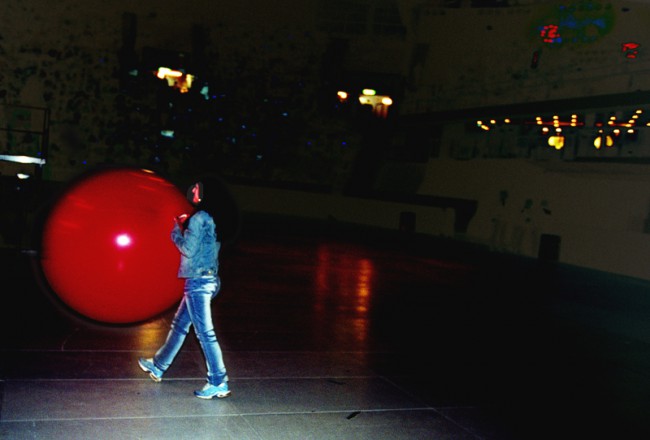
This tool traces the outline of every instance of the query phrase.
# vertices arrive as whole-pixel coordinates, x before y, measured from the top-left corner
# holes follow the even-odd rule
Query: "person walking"
[[[169,367],[180,350],[192,325],[200,345],[207,365],[207,382],[202,389],[194,391],[195,396],[202,399],[223,398],[231,395],[222,352],[214,328],[211,311],[211,302],[220,291],[221,281],[218,274],[220,243],[218,239],[213,215],[205,202],[206,190],[202,182],[195,182],[188,190],[187,196],[196,209],[192,215],[183,214],[175,218],[175,223],[171,232],[171,238],[180,253],[180,264],[177,277],[185,279],[183,296],[174,317],[166,340],[152,358],[138,358],[139,366],[156,382],[161,382],[164,373]]]

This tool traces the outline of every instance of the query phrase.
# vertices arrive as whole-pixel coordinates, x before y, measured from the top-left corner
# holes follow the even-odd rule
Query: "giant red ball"
[[[174,217],[182,213],[191,213],[192,208],[185,196],[170,182],[156,173],[140,169],[120,168],[94,172],[74,183],[60,196],[46,218],[43,229],[41,264],[45,276],[51,288],[66,305],[83,316],[99,322],[119,324],[139,322],[153,317],[172,307],[182,296],[183,285],[177,274],[180,256],[170,237]]]

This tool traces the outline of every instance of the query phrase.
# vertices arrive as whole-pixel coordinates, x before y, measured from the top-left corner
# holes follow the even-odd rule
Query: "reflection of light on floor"
[[[368,303],[371,291],[371,284],[373,272],[372,263],[366,259],[363,259],[358,262],[357,283],[357,291],[356,289],[357,297],[357,304],[356,311],[363,313],[368,313]]]
[[[323,297],[329,292],[329,274],[331,270],[330,265],[331,258],[328,246],[319,246],[317,253],[317,264],[315,278],[315,286],[317,302],[314,307],[320,310],[323,306]]]
[[[133,336],[136,340],[138,346],[147,347],[151,347],[151,349],[156,349],[162,342],[169,329],[168,324],[159,322],[158,320],[148,323],[143,323],[132,328]]]
[[[317,267],[315,273],[315,302],[313,307],[315,311],[323,311],[328,307],[337,309],[337,322],[331,324],[349,328],[355,339],[360,342],[366,341],[368,336],[368,316],[372,294],[372,285],[375,274],[374,266],[372,261],[360,255],[346,253],[344,249],[336,249],[330,245],[323,245],[318,248],[317,261]]]

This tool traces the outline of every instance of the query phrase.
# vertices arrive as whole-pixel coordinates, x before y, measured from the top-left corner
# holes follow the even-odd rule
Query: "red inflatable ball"
[[[180,255],[169,237],[176,216],[182,213],[191,213],[192,207],[183,193],[168,181],[150,170],[120,168],[100,171],[90,174],[71,185],[57,201],[45,220],[42,241],[41,264],[44,275],[55,294],[69,307],[83,316],[99,322],[118,324],[139,322],[153,317],[169,309],[182,297],[183,283],[177,276]]]

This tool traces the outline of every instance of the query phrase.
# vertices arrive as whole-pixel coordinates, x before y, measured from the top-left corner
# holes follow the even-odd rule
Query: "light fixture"
[[[600,130],[598,136],[595,137],[594,142],[594,146],[596,149],[600,149],[603,147],[612,147],[614,144],[614,140],[612,136],[604,133],[602,130]]]
[[[557,150],[563,149],[565,141],[565,137],[559,134],[557,135],[549,136],[548,141],[548,145],[553,147]]]
[[[375,90],[371,89],[363,89],[362,94],[358,98],[359,102],[363,105],[371,105],[373,114],[381,118],[386,118],[389,106],[393,105],[393,100],[389,96],[385,95],[377,95]]]
[[[194,75],[188,74],[180,70],[171,69],[166,67],[159,67],[155,74],[159,79],[165,79],[169,87],[177,88],[181,93],[187,93],[191,89],[194,79]]]
[[[30,156],[22,155],[0,155],[0,160],[19,163],[27,164],[31,164],[44,165],[47,161],[44,159]]]

